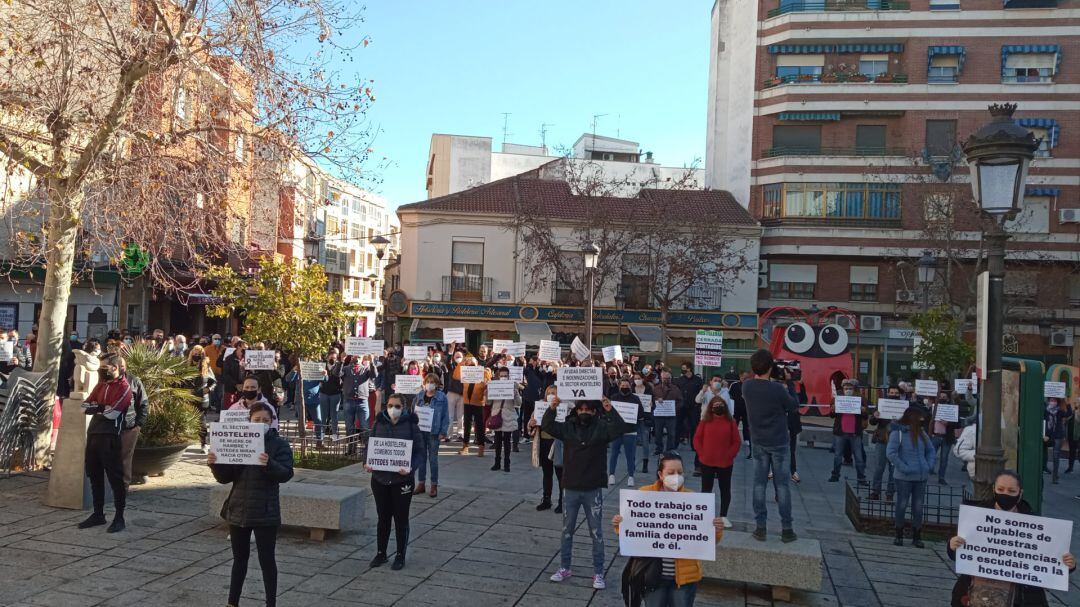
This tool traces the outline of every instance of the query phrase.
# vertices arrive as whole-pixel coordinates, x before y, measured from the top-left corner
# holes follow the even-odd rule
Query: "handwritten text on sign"
[[[260,423],[210,423],[209,427],[210,451],[214,453],[218,464],[259,465],[259,455],[265,452],[265,425]]]
[[[638,556],[706,560],[715,560],[714,498],[710,493],[620,490],[620,514],[623,519],[619,527],[619,550],[625,556]]]
[[[1066,591],[1069,587],[1068,570],[1060,558],[1070,550],[1072,521],[1033,516],[1005,511],[962,505],[959,512],[958,535],[965,540],[965,545],[958,550],[956,556],[956,573]]]
[[[407,470],[411,469],[412,440],[371,437],[369,440],[366,464],[371,470],[397,472],[403,469]]]
[[[415,410],[418,417],[418,427],[423,432],[431,432],[432,428],[434,409],[430,406],[418,406]]]
[[[559,369],[557,380],[557,394],[560,399],[589,400],[600,400],[603,395],[603,388],[602,369],[598,367],[564,367]]]

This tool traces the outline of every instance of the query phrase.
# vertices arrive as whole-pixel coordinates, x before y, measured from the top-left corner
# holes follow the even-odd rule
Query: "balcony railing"
[[[493,279],[489,277],[465,276],[442,276],[442,301],[451,301],[491,302]]]
[[[767,17],[771,18],[781,15],[796,12],[832,12],[855,11],[905,11],[910,10],[910,2],[902,1],[874,0],[805,0],[794,2],[782,2],[780,7],[768,11]]]
[[[888,83],[905,84],[909,81],[907,74],[882,74],[875,76],[864,74],[802,74],[787,76],[774,76],[762,82],[763,89],[788,84],[808,84],[869,83]]]
[[[905,150],[899,148],[871,147],[812,147],[790,146],[775,146],[763,152],[763,157],[767,158],[791,156],[843,156],[866,157],[905,156]]]

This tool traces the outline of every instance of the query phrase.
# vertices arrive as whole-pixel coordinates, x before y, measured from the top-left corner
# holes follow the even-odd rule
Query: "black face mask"
[[[117,373],[113,371],[106,369],[99,369],[99,377],[101,381],[107,382],[116,379]]]
[[[241,393],[244,399],[253,400],[257,398],[259,394],[258,390],[246,390]]]
[[[591,410],[585,413],[585,409],[577,412],[577,418],[581,424],[582,423],[587,424],[593,422],[594,415]]]
[[[626,394],[630,394],[631,391],[629,387],[620,387],[620,393],[626,395]]]
[[[994,503],[1003,510],[1010,511],[1017,506],[1021,498],[1021,495],[1012,495],[994,492]]]

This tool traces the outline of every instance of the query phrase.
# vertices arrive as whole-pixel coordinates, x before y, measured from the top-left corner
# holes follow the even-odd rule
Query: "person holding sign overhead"
[[[895,507],[895,519],[896,537],[893,545],[902,546],[907,505],[910,498],[912,513],[912,545],[917,548],[924,548],[921,536],[924,498],[928,477],[936,462],[936,451],[924,428],[923,408],[912,404],[905,412],[890,434],[887,446],[887,457],[894,466],[897,495]]]
[[[623,572],[621,587],[624,600],[631,605],[639,596],[645,607],[691,607],[695,601],[697,584],[703,577],[700,561],[696,559],[659,558],[659,582],[652,586],[640,575],[634,575],[634,569],[629,562]],[[675,451],[662,454],[657,465],[657,479],[654,483],[640,487],[640,491],[677,492],[691,492],[685,486],[685,476],[681,456]],[[714,517],[715,541],[720,542],[723,536],[725,525],[723,517]],[[618,514],[611,519],[617,537],[624,518]],[[656,559],[656,557],[633,557],[637,559]],[[698,426],[695,436],[699,433],[703,424]],[[720,399],[721,407],[727,406]],[[739,442],[734,453],[738,453]]]
[[[275,418],[269,404],[258,403],[249,408],[249,422],[266,424],[265,451],[259,457],[259,465],[216,464],[216,455],[211,451],[206,459],[215,479],[220,483],[233,485],[228,497],[222,507],[221,516],[228,522],[233,559],[228,600],[228,605],[238,605],[247,573],[251,538],[254,534],[267,605],[272,607],[276,604],[277,586],[277,569],[275,557],[276,535],[281,524],[279,486],[293,477],[293,454],[288,444],[270,425]]]
[[[393,394],[387,398],[386,407],[376,416],[372,438],[386,438],[412,441],[411,468],[401,468],[396,472],[381,470],[372,470],[369,466],[365,466],[371,474],[371,488],[377,511],[377,552],[369,567],[376,568],[388,562],[387,551],[391,526],[395,528],[397,553],[390,569],[397,570],[403,569],[408,539],[411,501],[414,491],[414,473],[423,455],[423,439],[419,429],[417,416],[405,410],[403,395]]]
[[[952,589],[951,607],[967,607],[978,603],[980,597],[990,594],[1012,596],[1012,601],[1005,603],[984,603],[987,604],[1003,604],[1009,607],[1044,607],[1048,604],[1044,589],[1040,587],[1008,582],[975,578],[969,575],[960,575]],[[1031,506],[1022,498],[1021,480],[1014,471],[1005,470],[998,475],[994,482],[993,500],[966,503],[980,508],[1024,514],[1032,514]],[[958,535],[950,539],[947,546],[947,552],[950,559],[956,561],[957,550],[966,545],[965,539]],[[1061,556],[1061,560],[1071,574],[1076,568],[1076,559],[1070,552]],[[1003,527],[999,531],[1006,533],[1011,529]]]
[[[433,498],[437,496],[438,476],[438,452],[440,441],[445,439],[449,426],[448,407],[446,394],[440,390],[441,384],[437,375],[430,372],[425,378],[424,390],[416,395],[413,402],[413,410],[417,415],[420,434],[422,438],[423,452],[418,464],[418,476],[419,480],[413,495],[424,494],[428,465],[431,469],[431,484],[429,496]],[[428,418],[429,422],[425,424],[421,417]]]

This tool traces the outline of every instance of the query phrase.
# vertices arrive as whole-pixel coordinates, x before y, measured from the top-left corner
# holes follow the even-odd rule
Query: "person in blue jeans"
[[[767,513],[765,493],[769,472],[773,471],[773,482],[780,515],[782,529],[781,538],[782,542],[793,542],[798,538],[793,529],[790,488],[790,456],[788,414],[798,409],[798,399],[789,371],[780,372],[781,379],[774,379],[774,362],[771,353],[764,349],[759,349],[751,356],[750,363],[754,377],[742,383],[742,392],[750,425],[753,458],[755,462],[753,481],[752,500],[756,526],[752,536],[759,541],[765,541],[767,537]],[[790,326],[788,330],[803,329],[799,324]]]
[[[941,393],[931,407],[931,421],[929,425],[931,440],[937,453],[937,468],[938,484],[947,485],[945,478],[949,451],[955,442],[955,430],[960,427],[959,422],[949,422],[938,419],[938,408],[940,404],[950,404],[947,394]]]
[[[910,498],[912,514],[912,546],[919,548],[924,547],[921,536],[924,497],[928,477],[936,462],[936,450],[930,438],[925,431],[924,409],[917,406],[911,406],[905,412],[890,434],[887,446],[887,458],[894,464],[897,493],[895,508],[895,519],[896,537],[893,544],[902,547],[907,506]]]
[[[337,434],[338,422],[337,412],[342,400],[341,378],[343,365],[338,359],[339,354],[337,348],[331,347],[327,355],[325,363],[323,380],[320,385],[319,402],[319,408],[324,429],[324,434],[332,437]]]
[[[564,468],[562,482],[564,497],[564,514],[560,554],[560,568],[549,579],[554,582],[561,582],[571,577],[573,540],[576,530],[579,510],[584,510],[592,542],[593,588],[598,590],[606,588],[604,573],[606,562],[602,526],[603,493],[605,489],[604,460],[608,444],[615,438],[623,434],[622,420],[607,398],[602,399],[602,409],[595,401],[577,400],[575,409],[568,414],[564,422],[556,422],[559,399],[552,400],[542,419],[541,428],[543,432],[563,442]]]
[[[833,467],[829,482],[838,482],[843,456],[846,449],[850,449],[856,469],[858,484],[866,484],[864,453],[862,446],[863,422],[868,409],[864,403],[859,414],[843,413],[837,413],[834,408],[829,415],[834,418],[833,429],[833,442],[834,458]],[[851,378],[843,381],[842,390],[844,396],[856,396],[857,382]]]
[[[346,436],[351,437],[359,433],[361,429],[369,428],[369,413],[368,398],[371,387],[377,378],[377,368],[372,364],[370,355],[354,357],[347,357],[341,373],[341,388],[344,401],[344,421],[346,428]],[[350,441],[348,452],[353,453],[356,445]]]
[[[608,486],[614,486],[616,482],[615,474],[620,452],[624,454],[627,472],[627,486],[633,488],[639,425],[644,420],[644,411],[639,398],[631,392],[629,377],[624,377],[619,380],[617,388],[609,396],[610,400],[636,404],[636,417],[634,422],[630,423],[623,420],[623,433],[611,442],[608,463]]]
[[[429,497],[437,497],[437,488],[439,476],[438,464],[439,446],[449,430],[448,400],[446,394],[440,389],[442,385],[438,375],[430,372],[425,378],[424,391],[416,395],[413,402],[413,412],[418,416],[420,432],[424,445],[423,453],[418,465],[418,482],[413,495],[423,494],[426,489],[427,470],[430,465],[431,471],[431,482]]]
[[[676,414],[683,406],[683,398],[681,389],[672,383],[671,374],[666,369],[660,373],[661,381],[652,387],[653,397],[652,407],[653,411],[655,446],[654,455],[659,455],[664,452],[675,450],[678,444],[677,429],[677,415],[668,416],[664,415],[658,416],[656,412],[661,403],[666,400],[674,401]]]

